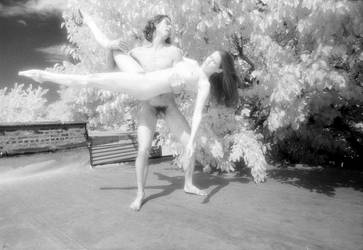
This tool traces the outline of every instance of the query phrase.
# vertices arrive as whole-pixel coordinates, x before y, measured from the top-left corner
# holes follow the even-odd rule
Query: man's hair
[[[156,25],[158,24],[166,18],[170,20],[170,17],[167,15],[156,15],[147,22],[143,31],[145,39],[150,42],[154,41],[153,40],[154,33],[156,29]],[[164,41],[168,44],[171,44],[171,38],[169,37]]]

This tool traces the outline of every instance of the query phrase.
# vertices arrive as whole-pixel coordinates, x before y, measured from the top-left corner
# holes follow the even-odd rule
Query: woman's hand
[[[44,79],[42,77],[43,71],[41,70],[28,70],[26,71],[21,71],[17,74],[20,76],[24,76],[32,79],[37,82],[42,83],[44,82]]]

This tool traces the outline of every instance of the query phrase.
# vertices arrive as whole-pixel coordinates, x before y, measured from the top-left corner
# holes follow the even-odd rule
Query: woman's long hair
[[[228,107],[233,107],[237,104],[238,100],[238,87],[240,80],[236,72],[234,64],[234,60],[232,56],[227,52],[223,50],[219,51],[221,58],[221,63],[220,67],[223,71],[219,73],[214,73],[210,76],[209,80],[211,84],[211,93],[214,98],[218,104],[224,105]]]
[[[148,21],[143,31],[145,39],[150,42],[154,41],[153,40],[154,33],[156,29],[156,25],[158,24],[165,19],[169,19],[170,21],[170,17],[167,15],[157,15],[155,16],[149,20]],[[171,39],[169,36],[165,41],[165,43],[170,44],[171,44]]]

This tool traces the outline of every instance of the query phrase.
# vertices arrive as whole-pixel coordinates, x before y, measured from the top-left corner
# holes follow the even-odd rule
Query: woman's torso
[[[164,48],[156,51],[149,47],[140,47],[133,50],[131,54],[138,62],[141,66],[145,72],[152,72],[156,71],[170,68],[173,66],[174,62],[177,58],[176,51],[176,47],[172,46],[167,46]],[[175,105],[174,96],[170,93],[168,94],[163,94],[150,99],[147,101],[145,101],[145,104],[153,106],[166,106]]]
[[[197,62],[194,60],[188,58],[184,58],[183,60],[175,64],[173,68],[173,73],[171,74],[170,81],[170,85],[173,93],[179,93],[182,91],[186,91],[197,92],[198,86],[198,81],[202,73],[200,68]]]

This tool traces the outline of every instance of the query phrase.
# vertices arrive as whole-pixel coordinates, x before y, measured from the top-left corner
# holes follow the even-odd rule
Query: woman
[[[227,51],[217,51],[212,54],[199,66],[197,62],[191,59],[185,58],[180,62],[176,63],[172,68],[145,73],[118,72],[89,74],[87,75],[63,74],[49,72],[41,70],[31,70],[19,72],[19,75],[31,78],[38,82],[42,82],[47,81],[67,86],[92,87],[129,94],[139,100],[147,100],[155,96],[167,93],[171,93],[182,90],[197,92],[197,97],[192,120],[192,125],[190,138],[186,148],[186,157],[190,157],[194,154],[195,144],[195,137],[201,121],[203,108],[211,91],[216,101],[227,106],[232,106],[237,102],[238,96],[237,88],[239,80],[234,67],[234,62],[232,57]],[[128,60],[133,63],[131,56]]]

